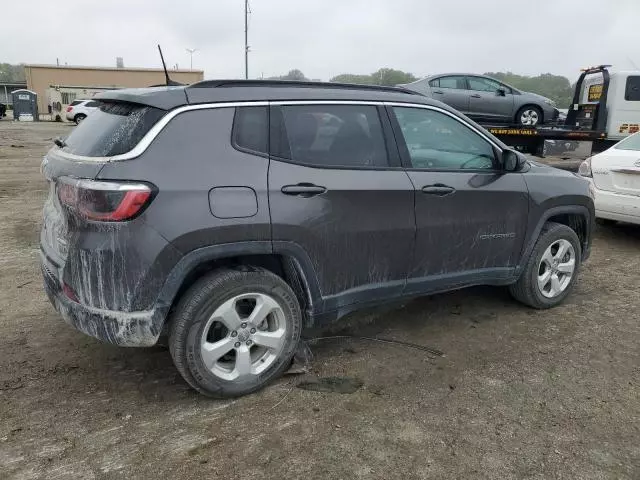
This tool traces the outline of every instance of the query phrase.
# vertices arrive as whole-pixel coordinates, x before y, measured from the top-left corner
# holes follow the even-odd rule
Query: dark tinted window
[[[362,167],[381,167],[388,166],[386,147],[380,119],[376,107],[363,105],[306,105],[302,106],[282,106],[288,148],[280,146],[280,151],[297,163],[321,166]]]
[[[640,101],[640,76],[628,76],[626,83],[625,96],[625,100],[630,101]]]
[[[125,153],[133,149],[152,127],[166,112],[156,108],[138,104],[126,103],[98,102],[101,106],[90,115],[78,126],[72,132],[65,140],[66,144],[64,151],[79,155],[94,157],[111,156]]]
[[[85,106],[88,107],[97,107],[99,106],[99,102],[95,101],[88,101]]]
[[[405,140],[412,167],[422,169],[442,169],[446,170],[469,169],[493,169],[495,165],[495,154],[490,143],[458,120],[440,112],[428,109],[397,107],[393,108]]]
[[[441,77],[437,79],[431,81],[431,86],[443,88],[454,89],[466,89],[466,84],[464,76],[448,76],[446,77]]]
[[[267,107],[238,107],[235,114],[233,132],[233,142],[236,147],[256,152],[268,154],[268,115]]]
[[[77,100],[73,101],[70,105],[70,106],[74,106],[79,104],[83,102],[83,100]]]

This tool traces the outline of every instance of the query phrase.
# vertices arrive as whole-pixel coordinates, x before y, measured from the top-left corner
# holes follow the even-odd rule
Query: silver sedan
[[[503,123],[533,126],[556,121],[559,113],[554,102],[547,98],[533,93],[521,91],[511,86],[489,77],[473,74],[452,73],[430,76],[412,83],[401,86],[418,92],[447,104],[475,120],[484,123]]]

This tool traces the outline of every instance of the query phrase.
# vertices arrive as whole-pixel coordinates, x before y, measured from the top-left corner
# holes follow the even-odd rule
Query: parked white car
[[[73,121],[77,124],[81,123],[87,116],[98,108],[98,102],[91,100],[76,100],[69,105],[66,110],[66,120]]]
[[[594,194],[596,219],[606,223],[608,221],[621,221],[640,225],[640,133],[634,133],[607,150],[593,156],[584,161],[579,168],[580,175],[589,178]]]

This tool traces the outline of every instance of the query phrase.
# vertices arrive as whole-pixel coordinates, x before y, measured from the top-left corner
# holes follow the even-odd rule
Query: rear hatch
[[[640,196],[640,135],[636,134],[631,136],[617,144],[612,148],[593,158],[592,163],[592,170],[594,182],[598,189],[628,195]]]
[[[103,215],[118,206],[118,201],[124,198],[124,193],[111,190],[106,182],[92,182],[98,175],[104,165],[115,157],[131,151],[167,111],[142,104],[126,102],[101,101],[100,106],[66,137],[57,141],[58,145],[50,150],[43,160],[42,172],[49,183],[49,194],[44,206],[41,244],[45,254],[60,267],[66,258],[70,244],[80,224],[76,217],[78,212],[88,212],[87,208],[95,210],[94,214]]]

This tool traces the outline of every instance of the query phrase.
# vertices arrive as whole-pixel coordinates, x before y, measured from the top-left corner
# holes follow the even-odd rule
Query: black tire
[[[78,126],[85,118],[86,120],[86,115],[84,114],[79,114],[74,117],[74,121]]]
[[[574,230],[565,225],[552,222],[547,222],[541,231],[537,241],[521,275],[517,282],[509,286],[509,291],[514,298],[524,304],[537,309],[546,309],[551,308],[561,303],[571,291],[575,283],[581,263],[581,247],[579,239]],[[568,286],[558,296],[551,298],[544,296],[540,290],[537,279],[539,267],[543,255],[549,246],[561,239],[569,241],[575,250],[575,268]]]
[[[515,120],[518,125],[525,126],[529,126],[529,127],[542,125],[544,120],[543,117],[543,112],[541,108],[534,105],[526,105],[519,109],[516,115]],[[537,115],[538,121],[534,124],[528,124],[524,122],[522,116],[527,111],[534,111]]]
[[[259,390],[280,376],[290,364],[298,344],[302,327],[302,317],[298,299],[289,285],[276,275],[262,268],[244,267],[240,269],[231,270],[227,269],[216,271],[200,279],[183,295],[171,316],[169,330],[169,348],[176,368],[191,387],[205,395],[216,398],[238,397]],[[205,366],[200,351],[200,344],[210,317],[218,307],[231,298],[248,293],[266,294],[276,301],[282,309],[285,319],[284,345],[280,353],[269,367],[260,374],[251,374],[248,379],[227,380],[219,377]]]
[[[595,220],[598,225],[605,226],[612,226],[616,224],[618,223],[616,222],[618,221],[609,219],[601,218],[597,218],[597,216]]]

